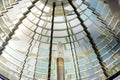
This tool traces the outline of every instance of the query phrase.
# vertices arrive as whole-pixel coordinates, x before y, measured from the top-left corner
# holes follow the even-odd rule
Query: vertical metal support
[[[34,33],[30,42],[30,44],[27,51],[26,56],[23,62],[24,62],[22,66],[22,68],[20,72],[19,79],[20,80],[22,79],[22,77],[24,70],[28,57],[31,50],[32,44],[34,40],[34,36],[36,35],[36,31],[38,28],[38,23],[39,23],[41,19],[40,19],[43,13],[43,11],[46,5],[45,5],[42,10],[42,12],[40,16],[39,17],[39,21],[37,22],[37,26],[34,30]],[[35,76],[35,72],[34,75],[32,76]],[[46,3],[47,5],[47,2]],[[36,63],[35,64],[36,66]],[[33,80],[34,80],[34,79],[33,78]]]
[[[52,19],[51,32],[50,38],[51,36],[50,40],[50,44],[49,53],[49,57],[48,70],[48,80],[52,79],[51,78],[51,69],[52,57],[52,47],[53,37],[53,33],[54,21],[55,9],[56,5],[54,1],[53,6]]]
[[[75,40],[73,39],[73,36],[71,36],[71,38],[70,38],[70,32],[69,32],[69,28],[67,23],[67,17],[66,18],[65,9],[64,9],[64,5],[62,1],[63,14],[64,14],[65,22],[67,28],[68,37],[70,42],[70,47],[71,47],[72,57],[73,57],[74,69],[75,69],[75,74],[76,74],[76,80],[81,80],[80,69],[79,69],[78,57],[77,56],[76,50],[73,50],[73,46],[75,47],[74,42],[72,47],[72,39]],[[75,54],[74,51],[75,51]],[[71,38],[72,38],[72,39]]]
[[[65,80],[64,69],[64,59],[62,57],[58,57],[57,60],[57,80]]]
[[[103,62],[99,52],[95,43],[92,37],[91,36],[91,35],[87,28],[84,24],[84,21],[80,18],[80,14],[78,12],[76,8],[73,4],[71,0],[68,0],[69,4],[71,5],[74,10],[75,14],[76,12],[77,17],[81,24],[83,28],[86,33],[90,43],[91,43],[93,49],[96,55],[100,65],[101,65],[101,67],[105,76],[108,77],[109,77],[109,74],[108,74],[106,66],[104,64],[104,62]]]
[[[39,46],[40,47],[41,42],[39,42],[38,48],[37,55],[35,59],[36,60],[35,65],[33,77],[33,80],[36,80],[35,76],[36,78],[36,75],[37,67],[36,68],[38,61],[39,54],[38,54],[40,50]],[[42,14],[43,16],[43,11],[45,8],[48,2],[48,0],[46,0],[45,4],[42,10],[40,11],[42,12],[40,16],[39,15],[39,20],[37,24],[37,26],[39,26],[38,23],[40,22],[41,18]],[[38,41],[41,41],[42,37],[41,35],[40,38]],[[43,28],[41,32],[42,34],[43,30]]]

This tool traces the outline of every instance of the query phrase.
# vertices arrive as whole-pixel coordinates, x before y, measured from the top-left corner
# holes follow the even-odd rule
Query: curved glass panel
[[[120,22],[119,19],[114,16],[111,12],[108,5],[103,3],[101,0],[51,0],[48,1],[46,0],[1,0],[0,4],[0,8],[1,12],[4,9],[9,10],[0,16],[0,55],[0,73],[11,80],[34,80],[32,79],[41,80],[48,80],[49,71],[47,70],[51,69],[50,76],[51,74],[50,80],[57,80],[57,58],[58,56],[57,45],[60,41],[63,45],[63,53],[62,55],[64,59],[64,66],[65,80],[104,80],[114,74],[120,70],[120,25],[119,27]],[[55,9],[53,16],[53,2],[57,3]],[[51,39],[53,39],[52,42],[51,57],[50,53]],[[12,8],[6,9],[8,6],[12,6]],[[53,33],[53,38],[51,35],[52,31]],[[72,1],[73,6],[71,5],[71,1]],[[53,32],[52,30],[52,24],[53,25]],[[54,16],[54,22],[52,20]],[[13,4],[15,2],[19,3]],[[51,66],[49,69],[49,64]],[[62,3],[60,3],[63,2],[63,6]],[[50,59],[51,58],[51,63]]]

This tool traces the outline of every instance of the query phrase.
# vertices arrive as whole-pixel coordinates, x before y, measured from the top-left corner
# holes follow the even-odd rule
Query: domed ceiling
[[[64,62],[65,68],[65,80],[104,80],[108,78],[120,70],[120,22],[118,18],[112,14],[111,10],[110,10],[108,5],[101,0],[1,0],[0,3],[0,55],[0,74],[1,74],[11,80],[57,80],[57,66],[56,59],[58,56],[58,51],[57,46],[60,42],[63,46],[63,50],[62,57],[64,58],[65,64]]]

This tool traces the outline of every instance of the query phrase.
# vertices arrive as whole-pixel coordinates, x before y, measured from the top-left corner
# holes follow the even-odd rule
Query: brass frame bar
[[[37,69],[36,67],[38,62],[37,62],[39,55],[38,55],[40,48],[39,49],[41,42],[39,42],[37,54],[37,56],[35,60],[36,60],[35,65],[33,77],[33,80],[37,80],[35,79],[36,73],[35,73]],[[46,0],[45,5],[41,11],[42,11],[42,12],[39,18],[40,20],[38,22],[41,20],[41,17],[43,13],[43,11],[45,8],[48,2],[48,0]],[[37,27],[39,27],[38,23],[37,22]],[[42,36],[41,36],[39,40],[41,40]],[[43,32],[43,28],[41,32],[42,33]]]
[[[29,46],[27,51],[26,56],[23,62],[24,62],[22,66],[22,68],[20,72],[19,79],[20,80],[21,80],[24,68],[25,68],[25,65],[27,61],[30,51],[32,47],[32,44],[34,40],[34,38],[36,34],[36,30],[37,30],[39,26],[38,25],[41,19],[40,19],[43,13],[43,11],[45,7],[47,5],[44,5],[44,7],[43,7],[41,15],[39,17],[39,21],[37,22],[37,26],[34,30],[34,35],[33,33],[32,40],[30,42],[30,46]],[[35,72],[34,75],[32,76],[35,76]],[[47,4],[47,2],[45,3]]]
[[[105,80],[112,80],[119,76],[120,76],[120,71],[118,71],[118,72],[111,76],[107,79]]]
[[[77,58],[76,50],[75,50],[75,53],[73,52],[72,41],[70,37],[70,32],[69,32],[69,28],[67,23],[67,17],[66,17],[65,10],[64,10],[64,5],[62,1],[63,14],[64,13],[65,23],[67,28],[67,33],[68,33],[69,41],[70,41],[70,47],[71,47],[72,57],[73,57],[74,68],[75,67],[75,74],[76,74],[76,78],[77,80],[81,80],[80,70],[79,70],[78,58]],[[73,43],[73,46],[75,47],[74,43]],[[76,63],[75,63],[75,59],[76,59]],[[72,39],[73,39],[73,36],[72,36]],[[75,56],[75,57],[74,56]],[[79,72],[78,72],[79,71]],[[77,74],[78,73],[78,74]]]
[[[51,78],[51,69],[52,57],[52,48],[53,36],[54,23],[55,10],[56,4],[54,1],[53,5],[52,18],[51,33],[50,43],[49,52],[49,57],[48,70],[48,80],[52,79]]]

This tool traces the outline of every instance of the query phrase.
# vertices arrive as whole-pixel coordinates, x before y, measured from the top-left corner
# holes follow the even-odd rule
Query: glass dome
[[[120,70],[120,22],[119,18],[113,15],[108,5],[101,0],[0,0],[0,57],[0,74],[1,74],[11,80],[57,80],[57,59],[58,55],[57,48],[57,44],[60,42],[63,46],[63,52],[62,56],[64,59],[64,66],[65,80],[104,80],[108,78]]]

